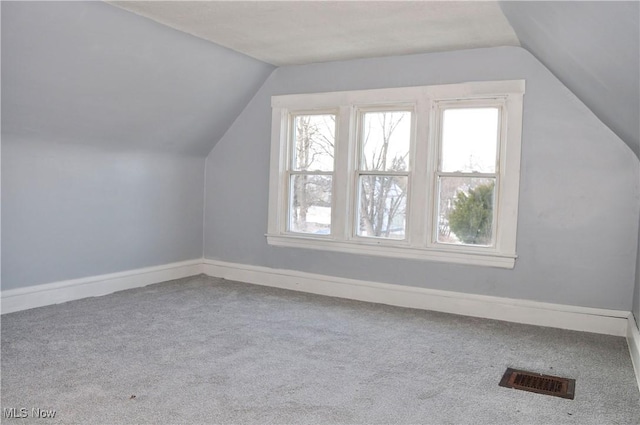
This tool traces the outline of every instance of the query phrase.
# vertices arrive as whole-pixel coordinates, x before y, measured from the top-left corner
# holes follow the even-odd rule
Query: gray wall
[[[638,247],[636,265],[635,285],[634,289],[633,302],[633,306],[632,311],[637,324],[640,329],[640,230],[639,228],[638,237]]]
[[[2,290],[127,270],[185,260],[201,258],[204,170],[204,158],[151,152],[112,150],[51,140],[38,140],[13,136],[2,136]]]
[[[205,257],[239,263],[297,270],[351,278],[405,285],[592,307],[631,310],[637,252],[639,173],[637,159],[626,145],[542,65],[522,48],[495,48],[390,58],[361,60],[279,68],[271,76],[209,155],[206,168],[205,231]],[[517,251],[519,255],[515,269],[507,270],[432,262],[388,259],[311,250],[270,247],[266,242],[270,135],[270,96],[282,94],[520,78],[526,79],[520,208]]]
[[[606,124],[640,157],[640,127],[637,120],[640,114],[640,1],[501,1],[500,6],[516,33],[522,45],[542,62]]]
[[[269,65],[177,31],[102,2],[1,2],[2,18],[2,290],[169,263],[202,257],[204,172],[205,157],[274,68]]]

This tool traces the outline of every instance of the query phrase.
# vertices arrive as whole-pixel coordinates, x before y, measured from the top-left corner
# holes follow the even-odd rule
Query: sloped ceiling
[[[619,2],[615,1],[599,2],[583,2],[565,1],[542,2],[534,1],[523,2],[503,1],[500,5],[519,38],[522,45],[543,63],[611,129],[640,157],[640,2]]]
[[[204,155],[210,150],[273,69],[267,62],[276,65],[520,44],[534,54],[636,153],[640,156],[640,116],[638,2],[362,2],[186,2],[112,2],[119,7],[100,2],[2,2],[2,132],[22,133],[36,137],[55,138],[137,149],[158,149]],[[121,8],[150,17],[145,19]],[[182,30],[172,30],[151,20]]]
[[[386,1],[322,1],[272,2],[217,1],[209,2],[178,1],[162,2],[134,1],[116,1],[111,3],[169,26],[278,66],[348,59],[520,44],[540,60],[640,157],[640,91],[639,2],[543,1],[459,1]]]
[[[351,59],[510,45],[519,46],[517,37],[502,13],[496,1],[270,1],[180,1],[160,2],[138,1],[115,1],[110,3],[180,30],[278,66]]]
[[[274,67],[242,54],[172,29],[102,2],[3,2],[2,7],[2,134],[15,134],[29,138],[92,145],[110,149],[154,150],[205,156],[213,147],[271,72]]]

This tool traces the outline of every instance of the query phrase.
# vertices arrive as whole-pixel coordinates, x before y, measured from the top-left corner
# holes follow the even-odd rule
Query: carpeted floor
[[[640,397],[624,338],[545,328],[343,300],[197,276],[104,296],[10,314],[2,316],[1,403],[6,417],[6,408],[27,409],[28,419],[3,419],[3,423],[74,423],[95,424],[167,423],[276,424],[376,424],[640,424]],[[576,379],[576,400],[566,400],[497,386],[507,366]],[[56,409],[55,419],[33,419],[31,408]]]

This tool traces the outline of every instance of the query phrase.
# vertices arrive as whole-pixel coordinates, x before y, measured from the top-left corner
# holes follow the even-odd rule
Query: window
[[[402,239],[406,239],[406,213],[407,205],[406,198],[410,175],[409,168],[411,140],[411,127],[412,111],[394,110],[383,110],[361,111],[358,117],[358,163],[356,169],[356,176],[358,192],[355,202],[357,211],[355,228],[357,236]]]
[[[515,264],[521,133],[524,80],[356,91],[276,96],[272,97],[272,139],[267,242],[272,245],[510,268]]]
[[[335,114],[292,114],[290,121],[291,127],[289,131],[292,136],[289,144],[291,160],[288,169],[288,220],[287,230],[294,233],[331,234],[331,200],[334,164],[335,126]]]

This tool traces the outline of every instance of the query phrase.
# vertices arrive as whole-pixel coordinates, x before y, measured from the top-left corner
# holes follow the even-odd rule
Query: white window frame
[[[267,243],[274,246],[315,249],[358,254],[414,259],[506,268],[513,268],[517,257],[516,250],[523,100],[525,89],[525,80],[511,80],[369,90],[272,96],[272,120]],[[501,110],[494,219],[494,245],[488,246],[454,245],[437,242],[437,179],[440,150],[440,133],[442,109],[450,105],[498,106]],[[405,240],[356,236],[356,213],[358,146],[358,116],[363,111],[386,110],[412,110],[412,136],[409,169],[409,190],[407,194],[406,236]],[[304,113],[315,114],[337,110],[331,221],[331,235],[320,235],[288,232],[288,173],[290,116]]]

